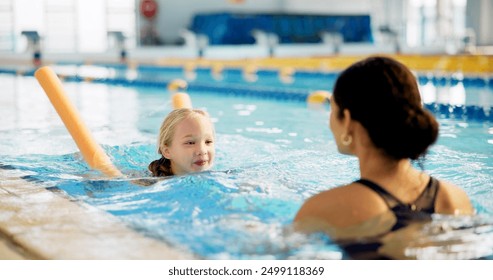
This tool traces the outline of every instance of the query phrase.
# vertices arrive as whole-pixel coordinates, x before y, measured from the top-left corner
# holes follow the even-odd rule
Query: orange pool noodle
[[[192,108],[192,103],[190,98],[188,94],[179,92],[174,94],[173,93],[172,100],[173,109],[186,108]]]
[[[44,90],[55,109],[73,138],[88,165],[92,168],[100,171],[106,175],[112,177],[121,176],[122,174],[113,164],[100,145],[94,139],[85,124],[82,120],[76,108],[71,102],[63,88],[61,82],[53,70],[50,67],[46,66],[38,69],[35,73],[36,78]]]

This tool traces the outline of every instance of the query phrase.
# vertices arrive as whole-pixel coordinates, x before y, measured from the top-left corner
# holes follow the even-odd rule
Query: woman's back
[[[388,192],[386,188],[378,185],[376,189],[367,185],[368,181],[361,182],[356,181],[346,186],[338,187],[314,196],[307,201],[299,211],[294,221],[295,227],[299,230],[305,232],[324,232],[340,245],[352,259],[378,259],[389,257],[379,252],[379,248],[383,245],[383,241],[389,233],[394,233],[410,225],[430,222],[432,214],[472,214],[474,211],[465,192],[453,184],[430,178],[423,191],[413,202],[404,203]],[[389,195],[394,198],[389,199]]]
[[[441,214],[455,214],[468,215],[473,214],[474,210],[466,193],[461,189],[453,184],[435,179],[432,180],[430,176],[423,174],[426,179],[421,181],[416,191],[408,191],[406,196],[400,192],[394,192],[399,186],[388,188],[386,184],[379,184],[369,180],[364,182],[371,182],[381,188],[385,193],[394,198],[394,200],[389,201],[388,196],[382,195],[382,191],[378,191],[362,182],[356,181],[350,184],[332,189],[318,194],[307,200],[297,214],[294,220],[298,228],[308,231],[313,227],[312,223],[321,224],[327,231],[342,230],[352,227],[357,227],[365,222],[379,217],[386,214],[387,217],[392,217],[386,228],[375,229],[368,233],[369,237],[373,233],[380,234],[388,232],[397,224],[407,224],[407,221],[399,221],[395,211],[406,211],[405,207],[409,208],[409,213],[416,212],[415,217],[413,215],[401,214],[412,220],[423,220],[421,213],[429,215],[436,213]],[[419,208],[413,208],[420,199],[432,204],[432,210]],[[422,195],[430,191],[427,198]],[[412,190],[409,186],[406,190]],[[393,215],[387,215],[389,211]]]

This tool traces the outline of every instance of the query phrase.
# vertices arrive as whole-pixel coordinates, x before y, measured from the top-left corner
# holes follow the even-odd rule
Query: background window
[[[107,35],[109,31],[121,31],[127,39],[127,47],[135,47],[135,39],[136,13],[134,0],[46,0],[42,1],[22,0],[0,0],[0,51],[24,52],[27,46],[27,40],[21,35],[22,31],[37,31],[40,35],[43,52],[103,52],[112,46],[111,37]]]

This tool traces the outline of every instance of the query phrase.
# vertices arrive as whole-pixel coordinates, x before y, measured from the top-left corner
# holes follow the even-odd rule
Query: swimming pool
[[[125,224],[146,236],[163,241],[182,251],[208,259],[345,259],[344,251],[321,235],[305,236],[291,232],[288,227],[302,202],[315,193],[358,178],[357,159],[338,154],[328,127],[328,108],[310,109],[304,101],[309,92],[319,89],[331,90],[336,73],[298,73],[288,82],[281,82],[274,71],[260,71],[252,82],[244,82],[244,73],[234,69],[223,72],[220,79],[214,79],[208,69],[199,69],[189,81],[189,93],[195,107],[207,109],[215,122],[217,135],[217,156],[214,171],[160,181],[149,187],[140,186],[133,180],[149,176],[146,170],[148,163],[156,158],[156,135],[161,121],[170,108],[170,95],[165,86],[170,79],[183,77],[183,70],[175,68],[143,68],[136,70],[110,67],[86,68],[79,66],[64,66],[57,69],[67,71],[64,86],[96,138],[128,179],[108,180],[86,166],[73,141],[35,80],[29,76],[0,75],[0,83],[5,92],[0,96],[1,120],[0,167],[4,170],[14,170],[18,176],[51,190],[68,196],[70,200],[86,204],[114,215]],[[465,79],[460,82],[420,78],[424,102],[439,118],[441,129],[439,141],[431,150],[423,167],[434,176],[458,183],[470,196],[482,219],[463,221],[449,221],[447,217],[437,217],[437,224],[463,229],[465,225],[483,225],[493,214],[493,149],[492,122],[493,90],[488,84]],[[492,228],[485,226],[480,233],[462,233],[469,241],[468,254],[464,248],[444,251],[417,250],[422,258],[473,258],[489,256],[493,247]],[[82,73],[96,73],[101,72],[100,78],[87,79]]]

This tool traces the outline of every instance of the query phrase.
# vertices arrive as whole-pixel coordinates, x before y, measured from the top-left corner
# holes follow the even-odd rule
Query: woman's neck
[[[396,160],[382,155],[379,156],[375,155],[371,156],[369,155],[366,157],[359,157],[360,163],[360,177],[374,182],[382,187],[404,202],[410,202],[415,200],[422,192],[426,185],[426,182],[429,180],[429,176],[413,167],[409,159]]]
[[[412,166],[409,160],[407,159],[396,160],[384,155],[381,151],[375,150],[369,150],[364,154],[357,157],[359,158],[360,174],[361,178],[372,179],[390,178],[405,174],[409,174],[409,172],[416,171]]]
[[[355,135],[354,138],[356,139],[354,145],[353,154],[359,159],[360,175],[363,178],[384,184],[397,181],[402,182],[413,180],[413,178],[421,178],[422,173],[414,168],[413,167],[409,159],[402,159],[398,160],[388,156],[380,149],[374,146],[373,142],[371,141],[367,131],[359,122],[355,122],[353,131]]]

